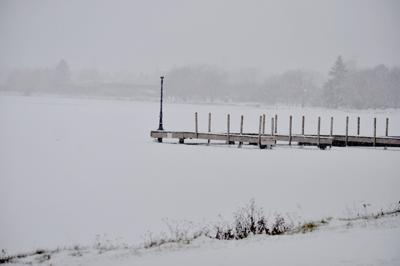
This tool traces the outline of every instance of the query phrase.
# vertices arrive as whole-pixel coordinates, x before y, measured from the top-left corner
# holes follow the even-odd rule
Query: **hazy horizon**
[[[400,15],[400,2],[394,1],[243,1],[31,1],[6,1],[0,2],[0,34],[2,38],[0,45],[0,68],[7,69],[25,67],[46,67],[55,65],[62,58],[68,62],[72,69],[98,69],[104,71],[126,71],[140,73],[163,73],[175,67],[197,64],[213,65],[230,70],[252,68],[260,70],[265,74],[274,74],[293,69],[307,69],[327,73],[338,54],[360,67],[382,64],[389,66],[400,65]]]

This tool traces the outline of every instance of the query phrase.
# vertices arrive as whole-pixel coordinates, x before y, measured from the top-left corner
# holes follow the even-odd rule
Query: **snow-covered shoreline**
[[[171,243],[152,248],[147,248],[128,246],[120,246],[105,242],[92,247],[79,246],[60,248],[53,250],[39,250],[30,254],[16,256],[8,261],[11,265],[41,265],[45,263],[51,265],[158,265],[180,265],[184,264],[197,265],[241,265],[245,264],[262,265],[269,263],[276,265],[303,265],[318,264],[341,265],[367,264],[380,265],[397,265],[400,261],[400,257],[397,250],[400,233],[400,216],[396,213],[382,217],[366,219],[358,219],[346,222],[336,219],[332,220],[327,224],[310,231],[274,236],[259,235],[251,236],[244,240],[223,241],[202,237],[194,240],[188,244],[182,243]]]

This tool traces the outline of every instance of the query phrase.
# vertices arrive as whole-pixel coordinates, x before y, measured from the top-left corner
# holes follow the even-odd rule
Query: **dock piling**
[[[240,125],[240,134],[242,137],[243,133],[243,122],[244,118],[242,114],[241,116]],[[243,142],[241,141],[240,140],[238,147],[240,148],[242,146]]]
[[[330,125],[330,135],[332,138],[333,134],[333,122],[334,118],[332,117],[331,116]]]
[[[208,133],[211,133],[211,113],[209,113],[208,116]],[[210,144],[210,138],[208,138],[208,144]]]
[[[261,140],[262,124],[262,116],[260,116],[259,119],[259,125],[258,140],[258,144],[261,149]]]
[[[265,134],[265,127],[266,123],[265,118],[266,120],[266,116],[267,115],[263,114],[262,119],[262,134]]]
[[[346,116],[346,129],[345,142],[345,146],[348,146],[348,131],[349,127],[348,129],[349,122],[349,118],[350,117]]]
[[[275,115],[275,120],[274,133],[277,134],[277,129],[278,123],[277,125],[278,121],[278,117],[276,113]]]
[[[377,119],[375,116],[374,121],[374,134],[373,138],[374,136],[373,143],[374,148],[376,145],[376,129]]]
[[[198,134],[198,114],[199,113],[195,112],[195,132],[197,136]]]
[[[272,117],[271,120],[271,136],[275,135],[274,134],[274,117]]]
[[[244,134],[243,133],[243,127],[244,117],[245,116],[241,115],[240,128],[240,135]]]
[[[292,139],[292,115],[290,115],[289,118],[289,145],[291,145]]]
[[[303,114],[302,119],[302,135],[304,136],[305,122],[305,117]]]
[[[357,117],[357,134],[359,137],[360,133],[360,117]]]
[[[320,141],[320,129],[321,121],[321,117],[318,117],[317,133],[318,141],[318,147],[322,146],[319,144],[321,144]]]
[[[232,144],[230,140],[230,114],[227,114],[227,144]]]
[[[389,118],[386,118],[386,125],[385,136],[388,137],[389,122]]]

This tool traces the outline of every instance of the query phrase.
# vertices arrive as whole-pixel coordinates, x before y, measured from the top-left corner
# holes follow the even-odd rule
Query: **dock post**
[[[266,145],[263,145],[261,141],[262,127],[262,116],[260,116],[259,121],[259,125],[258,140],[258,145],[260,149],[265,149],[266,147]]]
[[[277,134],[277,129],[278,123],[277,125],[278,121],[278,117],[276,113],[275,115],[275,120],[274,133]]]
[[[275,135],[274,134],[274,119],[272,116],[271,121],[271,136]]]
[[[262,119],[262,134],[265,134],[265,128],[266,120],[265,122],[266,116],[267,115],[263,114]]]
[[[360,133],[360,117],[357,117],[357,134],[359,137]]]
[[[240,135],[244,134],[243,133],[243,127],[244,117],[245,116],[241,115],[240,130]]]
[[[376,128],[377,120],[375,116],[374,121],[374,136],[373,145],[375,148],[376,144]]]
[[[227,114],[227,144],[231,144],[230,137],[230,114]]]
[[[198,114],[199,113],[195,112],[195,127],[196,139],[198,136]]]
[[[348,132],[349,118],[350,117],[346,116],[346,131],[345,142],[345,146],[348,146]]]
[[[305,122],[305,117],[303,114],[302,119],[302,135],[304,136]]]
[[[242,114],[241,116],[240,125],[240,136],[242,136],[243,132],[243,122],[244,118]],[[240,148],[242,146],[243,142],[241,141],[239,141],[239,143],[238,147]]]
[[[291,145],[292,137],[292,115],[290,115],[289,118],[289,145]]]
[[[258,144],[261,149],[261,135],[262,121],[262,116],[260,116],[259,121],[259,129],[258,140]]]
[[[386,118],[386,125],[385,136],[388,137],[389,122],[389,118]]]
[[[330,135],[332,138],[333,134],[333,122],[334,118],[332,117],[331,116],[330,130]]]
[[[211,131],[211,113],[209,113],[208,116],[208,132],[210,135]],[[210,144],[210,136],[208,139],[208,144]]]
[[[318,143],[318,147],[320,147],[320,129],[321,121],[321,117],[318,117],[318,124],[317,131]]]

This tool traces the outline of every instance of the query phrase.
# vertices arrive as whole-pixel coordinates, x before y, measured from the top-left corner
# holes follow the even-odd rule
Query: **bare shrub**
[[[223,226],[219,225],[215,226],[216,232],[214,238],[220,240],[243,239],[248,237],[251,235],[257,235],[261,234],[274,235],[282,234],[286,232],[292,228],[285,220],[282,216],[278,215],[270,226],[268,226],[268,221],[265,217],[264,212],[262,208],[257,206],[254,199],[252,199],[245,206],[238,209],[234,214],[234,220],[233,225],[226,224]]]
[[[292,226],[288,225],[285,221],[285,219],[281,216],[279,215],[275,217],[275,220],[270,230],[270,234],[273,235],[279,235],[284,233],[290,230]]]
[[[235,231],[231,224],[228,222],[224,220],[223,220],[221,216],[219,216],[220,219],[221,220],[213,225],[214,232],[212,235],[208,235],[208,237],[217,239],[222,240],[228,240],[235,239]]]
[[[247,205],[239,209],[235,212],[234,217],[235,231],[236,235],[236,239],[242,239],[247,237],[251,234],[255,235],[256,234],[262,234],[264,233],[269,234],[269,230],[267,227],[267,221],[264,214],[262,207],[257,207],[254,199],[252,199]]]

